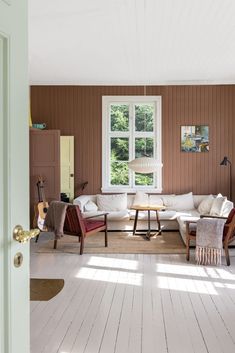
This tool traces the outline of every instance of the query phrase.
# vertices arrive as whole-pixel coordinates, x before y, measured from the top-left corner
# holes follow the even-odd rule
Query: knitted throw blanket
[[[66,211],[69,204],[59,201],[52,201],[48,209],[45,220],[45,226],[47,227],[48,231],[51,231],[55,233],[55,239],[59,239],[63,234],[64,223],[66,214]]]
[[[197,221],[197,225],[196,238],[196,251],[195,255],[197,264],[205,265],[209,264],[210,265],[221,265],[222,247],[223,249],[222,243],[223,231],[225,220],[223,219],[214,219],[204,218]]]

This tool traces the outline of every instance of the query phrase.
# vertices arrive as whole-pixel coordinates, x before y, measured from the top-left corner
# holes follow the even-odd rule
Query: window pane
[[[149,132],[153,131],[153,127],[154,109],[154,105],[152,104],[141,104],[137,105],[136,103],[135,108],[135,130],[138,131]]]
[[[135,158],[138,158],[146,156],[153,157],[154,151],[154,142],[153,138],[136,138],[135,141]]]
[[[113,104],[112,103],[110,112],[111,116],[111,131],[129,131],[129,106],[127,105],[123,105]]]
[[[111,162],[111,185],[129,185],[129,171],[128,164],[125,162]]]
[[[111,138],[111,161],[128,161],[129,159],[129,138]]]
[[[145,174],[135,173],[135,185],[149,186],[153,185],[154,182],[153,177],[153,173]]]

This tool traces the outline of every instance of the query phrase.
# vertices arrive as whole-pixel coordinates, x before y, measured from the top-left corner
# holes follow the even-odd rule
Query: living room
[[[17,117],[16,111],[25,111],[21,106],[25,100],[26,85],[17,84],[17,99],[9,105],[15,114],[9,121],[9,131],[0,110],[1,140],[8,143],[2,154],[2,187],[4,205],[8,205],[11,217],[3,210],[4,227],[0,229],[0,244],[5,227],[12,247],[4,252],[4,272],[11,263],[11,274],[0,277],[2,292],[6,309],[4,314],[12,324],[11,331],[3,320],[2,331],[6,332],[2,352],[18,351],[25,353],[31,352],[64,353],[198,352],[232,353],[235,349],[234,311],[235,249],[235,187],[235,144],[233,136],[235,129],[235,83],[234,50],[235,36],[234,21],[235,5],[232,0],[165,1],[161,0],[79,1],[41,1],[29,1],[28,15],[30,106],[30,118]],[[24,27],[26,12],[21,20],[21,11],[26,10],[26,2],[22,7],[7,0],[0,0],[0,48],[3,53],[0,69],[6,65],[5,50],[8,36],[1,42],[1,33],[11,33],[4,21],[5,9],[14,9],[15,23],[20,22],[18,30]],[[0,84],[4,92],[16,82],[26,82],[26,65],[20,72],[10,85]],[[15,43],[11,62],[17,67],[17,51],[26,53],[26,41],[21,49]],[[17,323],[21,316],[23,323],[19,334]],[[14,293],[21,293],[20,304]],[[30,221],[27,211],[30,199]],[[30,330],[28,305],[30,299]],[[30,286],[30,298],[26,294]]]

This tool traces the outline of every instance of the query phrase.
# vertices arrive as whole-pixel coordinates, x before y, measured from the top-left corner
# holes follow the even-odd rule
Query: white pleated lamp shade
[[[158,169],[158,168],[162,166],[162,164],[158,163],[156,159],[149,157],[140,157],[142,158],[137,158],[128,163],[129,168],[138,173],[144,173],[144,174],[156,172]]]

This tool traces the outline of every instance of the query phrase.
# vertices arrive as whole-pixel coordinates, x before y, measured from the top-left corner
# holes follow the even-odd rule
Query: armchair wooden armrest
[[[83,218],[86,219],[97,218],[101,216],[105,216],[105,218],[107,218],[108,212],[106,213],[104,213],[91,216]]]
[[[200,215],[200,218],[212,218],[223,219],[227,219],[227,217],[221,216],[206,215]]]

